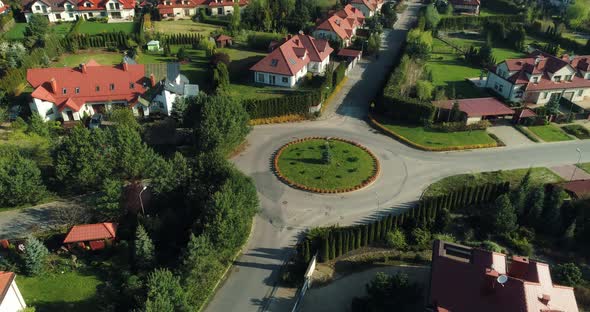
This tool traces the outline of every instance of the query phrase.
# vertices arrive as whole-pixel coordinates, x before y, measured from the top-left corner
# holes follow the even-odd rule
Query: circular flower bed
[[[311,192],[322,193],[340,193],[354,191],[369,185],[377,178],[380,170],[379,162],[373,153],[363,146],[355,142],[339,138],[317,137],[310,137],[291,142],[281,147],[275,154],[273,163],[275,173],[280,180],[293,187]]]

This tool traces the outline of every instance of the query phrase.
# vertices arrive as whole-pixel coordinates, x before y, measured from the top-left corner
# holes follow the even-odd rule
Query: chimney
[[[293,36],[290,34],[288,34],[286,40],[288,40],[292,39]]]
[[[512,261],[509,267],[508,271],[508,275],[515,278],[524,279],[527,274],[529,265],[529,259],[525,258],[526,257],[512,256]]]
[[[550,295],[548,294],[544,294],[538,299],[545,305],[547,305],[551,299]]]
[[[55,78],[51,78],[50,82],[52,90],[53,93],[57,93],[58,92],[57,89],[57,80],[56,82]]]
[[[540,54],[535,60],[535,66],[539,64],[543,59],[543,58]]]
[[[561,59],[564,61],[568,61],[569,63],[570,58],[568,54],[563,54]]]
[[[123,61],[122,66],[124,71],[128,71],[129,70],[128,63],[124,62]]]
[[[155,87],[156,86],[156,82],[155,78],[153,74],[150,74],[150,79],[151,87]]]
[[[82,73],[87,73],[87,67],[85,63],[81,63],[83,64],[80,64],[80,69]]]

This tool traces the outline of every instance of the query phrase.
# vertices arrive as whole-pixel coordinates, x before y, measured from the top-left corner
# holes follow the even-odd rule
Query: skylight
[[[295,65],[296,63],[296,61],[294,59],[290,58],[289,57],[289,62],[291,65]]]
[[[276,67],[278,64],[278,60],[276,59],[272,59],[271,61],[271,65],[272,67]]]

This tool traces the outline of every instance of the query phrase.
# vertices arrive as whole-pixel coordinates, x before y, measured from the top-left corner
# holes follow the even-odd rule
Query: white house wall
[[[514,85],[510,82],[492,72],[488,74],[486,86],[491,89],[498,93],[503,97],[511,101],[519,101],[522,99],[516,97],[516,91],[519,87]]]
[[[57,113],[57,109],[53,103],[34,98],[32,102],[31,101],[29,105],[32,112],[37,112],[42,119],[46,121],[55,120],[59,116]]]
[[[26,304],[14,280],[13,280],[4,298],[0,304],[0,312],[16,312],[20,311],[25,308],[26,308]]]

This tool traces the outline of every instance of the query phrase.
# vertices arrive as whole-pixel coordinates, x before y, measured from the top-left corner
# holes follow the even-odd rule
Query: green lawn
[[[113,52],[107,52],[87,50],[82,50],[77,54],[65,54],[61,56],[59,60],[52,65],[54,67],[73,67],[78,65],[82,63],[86,63],[91,60],[95,61],[102,65],[110,65],[119,64],[123,61],[123,56],[121,53]]]
[[[330,140],[331,161],[327,165],[323,159],[323,155],[326,148],[325,144],[328,141],[321,139],[306,141],[291,145],[283,150],[283,152],[279,158],[278,163],[281,173],[289,180],[309,187],[334,190],[351,188],[360,185],[374,174],[375,166],[373,159],[370,154],[358,147],[349,143],[335,140]]]
[[[543,125],[541,126],[531,126],[527,127],[530,131],[546,142],[552,142],[561,141],[574,140],[570,137],[562,130],[560,128],[553,125]]]
[[[579,139],[590,139],[590,132],[588,129],[581,125],[577,124],[573,124],[571,125],[567,125],[562,127],[562,131],[563,130],[567,133],[576,137]]]
[[[220,30],[222,28],[219,26],[194,22],[191,20],[167,20],[163,21],[159,21],[153,22],[154,31],[156,32],[168,34],[189,33],[198,33],[204,36],[209,36],[211,32]]]
[[[17,284],[28,306],[35,306],[37,312],[54,311],[96,311],[96,287],[102,283],[97,276],[93,274],[86,274],[78,272],[67,272],[63,274],[56,273],[35,277],[28,277],[19,275],[16,279]]]
[[[562,33],[562,36],[566,38],[574,40],[580,44],[585,45],[587,42],[590,35],[582,33],[575,33],[569,32],[565,31],[567,32]]]
[[[134,22],[116,23],[104,23],[98,22],[84,21],[80,26],[79,33],[92,35],[97,34],[109,32],[123,32],[129,34],[134,31]]]
[[[578,166],[578,167],[587,172],[590,173],[590,163],[582,163],[576,166]]]
[[[15,23],[15,25],[3,35],[3,38],[10,40],[20,40],[25,38],[24,34],[27,23]],[[54,24],[50,26],[50,30],[55,33],[61,36],[64,36],[68,34],[72,26],[72,23],[63,23],[59,24]]]
[[[492,144],[496,142],[494,139],[489,136],[485,130],[468,131],[447,133],[430,130],[422,126],[416,125],[408,125],[397,123],[380,121],[382,125],[396,133],[417,144],[433,148],[442,148],[457,147],[471,145]]]
[[[510,182],[511,187],[514,188],[518,186],[523,177],[529,169],[516,169],[514,170],[498,171],[456,175],[444,178],[430,185],[424,193],[424,196],[437,196],[447,194],[447,193],[467,187],[472,187],[487,183],[494,183],[507,181]],[[538,168],[532,168],[531,183],[538,185],[562,181],[560,177],[547,168],[540,167]]]

